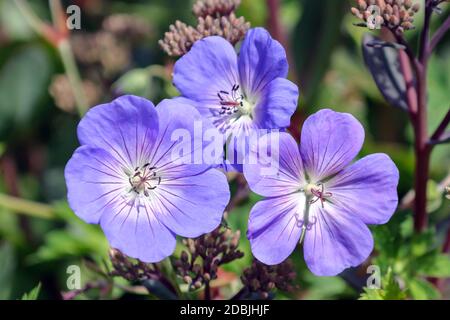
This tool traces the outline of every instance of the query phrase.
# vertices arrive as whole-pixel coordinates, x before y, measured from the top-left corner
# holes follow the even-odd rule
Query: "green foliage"
[[[442,278],[450,276],[450,256],[440,253],[434,229],[431,228],[417,235],[413,230],[412,218],[409,212],[405,212],[396,214],[388,224],[374,229],[374,237],[378,254],[373,263],[379,265],[382,271],[393,275],[401,281],[409,297],[416,299],[436,299],[440,297],[439,291],[425,279],[429,277]],[[371,297],[379,293],[370,293]]]
[[[29,125],[30,121],[36,117],[39,111],[39,103],[46,93],[52,70],[52,64],[43,46],[29,45],[17,50],[0,69],[0,137],[10,134],[14,131]]]
[[[38,284],[38,285],[29,292],[24,294],[21,299],[22,300],[37,300],[41,289],[41,283]]]
[[[66,227],[63,229],[57,229],[47,233],[44,238],[44,242],[36,252],[29,256],[29,263],[37,263],[48,262],[72,257],[95,256],[106,258],[108,252],[109,246],[105,237],[99,226],[85,223],[81,220],[73,213],[65,202],[56,203],[57,212],[57,216],[66,222]]]
[[[3,243],[5,244],[0,244],[0,300],[4,300],[10,298],[11,291],[13,283],[15,267],[16,267],[16,260],[13,249],[8,243]]]
[[[400,287],[393,273],[390,267],[387,273],[382,279],[381,282],[382,288],[370,288],[364,287],[364,293],[361,293],[360,300],[402,300],[406,299],[406,294]]]
[[[303,98],[308,103],[312,103],[318,92],[318,87],[329,65],[332,50],[339,41],[340,27],[347,7],[345,2],[332,0],[312,1],[302,1],[302,16],[293,31],[292,47],[297,71],[300,79]]]
[[[132,69],[123,75],[113,84],[113,88],[119,92],[122,93],[137,95],[148,99],[152,101],[158,101],[164,98],[177,95],[177,91],[172,85],[170,81],[167,77],[167,73],[163,66],[157,65],[152,65],[148,67]]]

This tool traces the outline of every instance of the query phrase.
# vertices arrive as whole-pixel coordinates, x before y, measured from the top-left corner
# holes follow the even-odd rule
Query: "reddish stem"
[[[426,209],[427,197],[427,186],[429,174],[429,166],[431,149],[429,144],[427,118],[427,73],[428,61],[430,24],[432,12],[432,0],[427,0],[425,9],[424,26],[420,38],[419,60],[417,67],[417,84],[418,109],[413,121],[415,136],[415,155],[416,159],[415,178],[415,193],[414,212],[415,210],[414,224],[415,230],[419,232],[423,231],[427,226],[428,222]]]
[[[432,39],[431,40],[430,45],[428,51],[428,56],[432,52],[444,36],[446,32],[450,29],[450,15],[439,28],[435,33]]]
[[[430,148],[428,143],[427,120],[427,85],[426,72],[427,68],[426,63],[419,66],[418,85],[418,109],[417,113],[414,117],[415,147],[416,164],[415,173],[415,201],[414,206],[415,214],[415,218],[414,222],[415,230],[419,232],[424,230],[427,226],[427,215],[426,211],[427,193],[427,186],[429,171]]]
[[[450,252],[450,227],[447,233],[446,238],[444,242],[443,248],[442,249],[443,253],[447,253]]]

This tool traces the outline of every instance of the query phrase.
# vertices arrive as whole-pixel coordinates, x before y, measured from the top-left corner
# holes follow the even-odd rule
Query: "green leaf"
[[[360,300],[402,300],[406,299],[406,293],[400,287],[391,268],[390,268],[385,276],[382,280],[382,288],[378,289],[368,288],[364,288],[364,293],[361,294]]]
[[[420,257],[426,254],[430,251],[430,249],[434,243],[435,236],[435,232],[431,228],[427,230],[426,230],[419,234],[414,234],[411,240],[411,253],[412,257]]]
[[[302,5],[303,12],[300,20],[294,29],[292,33],[294,37],[291,40],[296,69],[299,77],[299,82],[303,85],[300,89],[305,103],[309,105],[315,99],[315,95],[319,92],[317,89],[322,79],[328,68],[331,56],[331,52],[338,42],[341,34],[341,24],[347,10],[347,5],[345,1],[327,0],[315,1],[303,0]]]
[[[29,24],[25,22],[23,16],[18,9],[16,5],[13,1],[0,1],[0,20],[2,27],[7,35],[11,38],[17,40],[28,40],[34,36],[35,34]]]
[[[114,83],[113,88],[121,93],[132,94],[140,96],[149,98],[151,95],[151,79],[150,74],[148,70],[144,68],[138,69],[133,69],[129,71],[123,75]]]
[[[450,256],[445,254],[435,254],[427,261],[418,266],[417,271],[420,274],[424,276],[430,277],[443,278],[450,277]]]
[[[427,184],[427,204],[426,209],[428,213],[435,211],[441,207],[442,203],[442,192],[439,188],[439,187],[438,183],[432,180],[429,180]]]
[[[28,293],[26,293],[22,296],[21,300],[37,300],[38,297],[41,289],[41,283],[37,283],[39,284]]]
[[[3,243],[5,244],[0,245],[0,300],[5,300],[9,298],[11,293],[13,279],[14,277],[14,272],[16,264],[16,259],[14,255],[13,248],[7,243]]]
[[[438,290],[431,284],[428,281],[420,279],[414,278],[415,279],[410,279],[408,282],[408,286],[409,292],[414,299],[419,300],[428,300],[432,299],[433,300],[438,299],[440,298],[440,294]]]
[[[164,67],[160,65],[151,65],[145,68],[137,68],[129,71],[123,75],[113,84],[113,88],[121,94],[132,94],[147,98],[148,100],[156,101],[169,96],[177,95],[177,91],[173,92],[174,89]]]
[[[42,46],[27,46],[12,54],[0,70],[0,136],[9,134],[14,130],[28,126],[39,112],[38,107],[41,99],[47,94],[47,86],[49,82],[52,69],[51,61],[45,50]]]

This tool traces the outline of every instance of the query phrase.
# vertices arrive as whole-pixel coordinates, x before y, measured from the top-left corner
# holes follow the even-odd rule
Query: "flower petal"
[[[285,195],[299,190],[304,184],[303,167],[298,145],[293,137],[289,133],[282,132],[280,133],[271,133],[259,138],[257,145],[253,145],[251,152],[252,160],[255,164],[244,164],[244,174],[251,190],[260,195],[269,197]],[[268,156],[268,151],[270,151],[270,156]]]
[[[310,224],[306,232],[304,242],[304,256],[308,267],[315,275],[322,276],[333,276],[338,274],[348,267],[354,267],[360,265],[371,254],[373,247],[373,238],[367,226],[356,216],[350,212],[325,202],[323,209],[320,205],[312,205],[310,208]]]
[[[104,214],[101,218],[100,224],[109,242],[112,247],[118,249],[127,255],[145,262],[159,262],[173,253],[176,245],[176,236],[161,222],[156,217],[154,213],[145,201],[138,205],[132,202],[124,202],[121,205],[117,205],[116,209]]]
[[[158,130],[158,116],[153,104],[148,100],[135,96],[127,95],[116,98],[113,102],[97,106],[90,109],[80,122],[78,126],[78,137],[81,144],[93,146],[109,150],[123,165],[131,168],[144,158],[151,149],[151,145],[156,137]]]
[[[364,139],[364,130],[361,124],[351,114],[335,112],[329,109],[323,109],[307,118],[303,125],[301,137],[300,149],[305,169],[312,181],[316,183],[336,173],[341,170],[351,162],[361,149]]]
[[[225,208],[229,201],[230,197],[230,193],[227,179],[223,173],[215,169],[212,169],[204,173],[195,176],[185,175],[181,170],[177,177],[162,182],[155,191],[154,205],[157,218],[161,221],[171,230],[177,234],[186,237],[194,238],[213,230],[220,224]]]
[[[385,223],[389,220],[396,209],[398,202],[397,187],[399,179],[399,173],[397,168],[393,161],[385,154],[372,154],[361,159],[343,170],[325,184],[327,190],[333,194],[332,199],[333,203],[352,212],[360,218],[365,224],[381,224]]]
[[[85,146],[81,146],[75,152],[65,167],[65,176],[68,192],[68,201],[71,208],[80,218],[89,223],[98,223],[104,210],[108,210],[121,195],[128,186],[127,181],[128,178],[122,165],[110,154],[102,149]]]
[[[176,87],[184,97],[203,103],[203,105],[216,110],[220,109],[220,105],[218,95],[219,91],[230,91],[234,84],[238,84],[237,61],[237,55],[232,45],[222,37],[215,36],[211,36],[195,42],[191,50],[182,57],[175,63],[173,77],[173,82]]]
[[[285,51],[279,42],[271,38],[270,34],[264,28],[253,28],[248,31],[240,50],[238,63],[239,67],[240,81],[246,95],[250,99],[256,95],[271,81],[279,77],[286,78],[288,71],[288,64]]]
[[[165,176],[172,175],[173,170],[177,171],[182,167],[186,174],[188,169],[191,175],[199,173],[222,163],[223,155],[223,137],[211,123],[203,118],[187,99],[177,98],[163,100],[157,107],[159,122],[159,133],[155,143],[155,147],[149,161],[151,165],[157,167]]]
[[[247,236],[251,244],[251,249],[254,256],[260,261],[266,264],[271,265],[279,264],[287,258],[293,251],[298,243],[301,233],[301,227],[298,220],[303,214],[305,200],[302,193],[296,193],[290,195],[266,199],[258,202],[252,209],[250,213]]]
[[[257,103],[253,115],[254,120],[260,128],[287,128],[290,124],[290,119],[297,107],[298,97],[299,93],[298,88],[295,84],[288,80],[283,78],[276,78],[267,84],[259,101]]]

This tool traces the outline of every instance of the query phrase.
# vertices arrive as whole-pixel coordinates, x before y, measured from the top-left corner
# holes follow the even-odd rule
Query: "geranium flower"
[[[248,229],[248,236],[254,256],[262,262],[271,265],[280,263],[290,255],[298,244],[304,239],[303,249],[305,260],[309,268],[314,274],[324,276],[336,275],[346,268],[359,265],[368,257],[373,248],[373,238],[366,224],[382,224],[388,221],[397,207],[398,198],[396,190],[399,178],[398,168],[386,154],[376,154],[370,155],[350,164],[361,148],[364,140],[364,128],[351,114],[339,113],[326,108],[309,117],[303,124],[300,147],[288,133],[279,133],[279,146],[271,145],[271,158],[279,160],[279,166],[276,174],[260,175],[264,167],[262,160],[253,165],[244,165],[244,174],[252,191],[268,198],[257,203],[251,210]],[[271,139],[264,136],[259,141],[264,151]]]
[[[191,135],[187,145],[193,146],[200,141],[200,149],[207,145],[202,138],[202,133],[193,131],[195,121],[199,121],[201,117],[197,111],[183,100],[164,100],[155,108],[150,101],[134,96],[123,96],[111,102],[92,108],[81,121],[78,127],[78,137],[82,146],[76,150],[65,168],[65,174],[68,191],[68,200],[72,209],[80,218],[89,223],[100,224],[111,246],[118,249],[128,255],[146,262],[157,262],[170,255],[174,250],[176,243],[176,235],[187,237],[196,237],[213,230],[220,224],[224,209],[230,197],[228,184],[224,174],[215,169],[210,169],[211,165],[206,163],[192,164],[193,148],[184,153],[174,153],[180,141],[172,141],[172,134],[178,129],[183,129]],[[210,124],[204,123],[204,129],[216,129]]]
[[[243,141],[242,137],[251,135],[248,132],[257,129],[277,129],[289,127],[290,119],[296,108],[298,97],[298,89],[295,84],[286,79],[288,72],[288,64],[285,51],[279,42],[271,38],[270,34],[263,28],[256,28],[248,31],[240,49],[239,58],[230,43],[221,37],[215,36],[208,37],[196,42],[190,51],[176,62],[173,75],[173,83],[183,96],[198,102],[198,109],[203,116],[211,120],[216,127],[225,135],[225,141],[235,137],[237,142]]]

